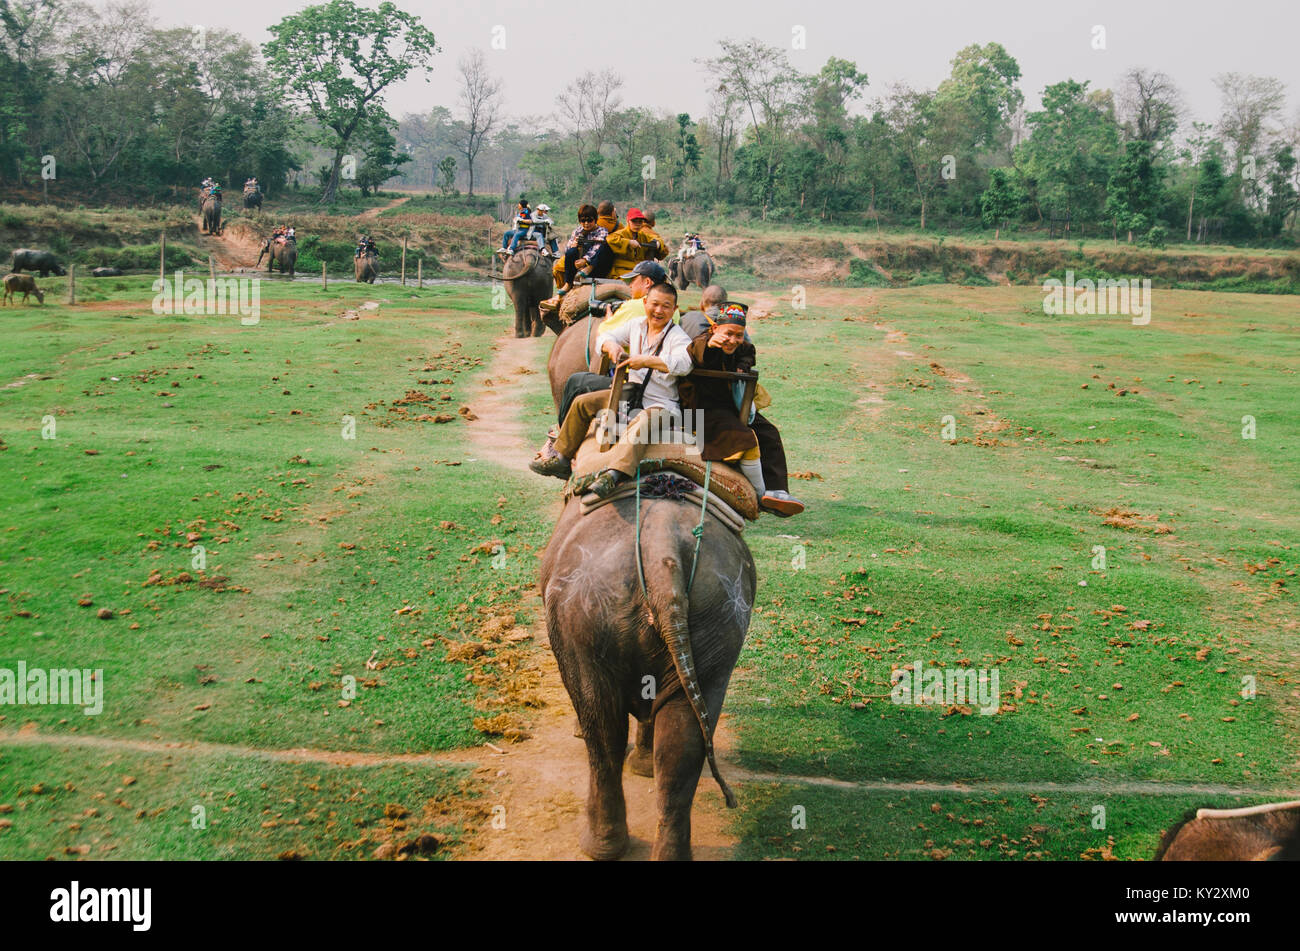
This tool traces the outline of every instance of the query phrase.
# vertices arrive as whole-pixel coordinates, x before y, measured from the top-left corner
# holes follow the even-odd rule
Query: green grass
[[[806,311],[781,303],[753,328],[765,381],[808,512],[790,521],[764,519],[745,533],[759,569],[758,601],[722,728],[734,758],[761,778],[739,784],[741,858],[1147,858],[1163,830],[1192,805],[1255,802],[1298,785],[1294,654],[1300,440],[1293,414],[1297,307],[1289,298],[1159,290],[1149,327],[1118,317],[1045,317],[1037,289],[930,286],[902,289],[809,287]],[[267,759],[259,751],[302,747],[379,754],[444,751],[482,741],[474,718],[519,709],[503,665],[483,688],[445,658],[449,643],[480,639],[484,625],[527,623],[521,599],[548,533],[553,486],[478,461],[457,408],[471,404],[509,315],[489,309],[489,289],[263,283],[261,320],[152,314],[148,277],[78,284],[79,306],[62,306],[66,279],[48,280],[48,306],[11,309],[0,378],[0,665],[103,667],[106,705],[99,717],[56,706],[0,710],[0,735],[33,727],[56,745],[0,744],[0,819],[0,857],[43,857],[86,844],[113,857],[350,856],[373,852],[383,802],[400,802],[453,849],[479,808],[474,784],[453,771],[394,763],[333,768]],[[891,669],[915,663],[999,671],[1001,712],[890,703]],[[534,372],[519,410],[540,435],[551,410],[544,372]],[[120,743],[207,742],[160,762]],[[188,825],[192,805],[232,806],[202,837]],[[359,322],[336,316],[366,299],[382,303]],[[968,790],[895,789],[916,783],[968,785]],[[206,567],[197,569],[187,532],[206,548]],[[392,412],[410,389],[433,399]],[[488,554],[499,542],[509,555],[499,572]],[[457,417],[442,425],[410,418],[425,412]],[[1107,828],[1092,828],[1095,805],[1107,807]],[[356,418],[356,439],[341,438],[345,414]],[[1189,784],[1243,793],[1189,795]],[[807,828],[791,828],[792,807],[803,806]],[[1245,415],[1255,418],[1256,439],[1241,438]],[[1110,512],[1137,513],[1118,525],[1102,524]],[[128,806],[86,802],[100,791]],[[543,370],[546,342],[529,369]]]
[[[464,665],[446,661],[446,649],[495,619],[517,622],[521,587],[530,584],[545,527],[532,517],[547,488],[473,459],[458,412],[485,373],[490,344],[509,322],[489,309],[488,288],[410,289],[263,283],[261,323],[247,328],[236,318],[152,314],[146,278],[124,278],[93,285],[97,302],[14,309],[2,376],[24,385],[0,390],[3,605],[0,609],[0,666],[103,668],[106,707],[99,717],[53,705],[0,710],[0,731],[30,724],[42,731],[135,740],[175,739],[276,749],[300,746],[378,752],[439,751],[482,742],[472,720],[503,709],[496,688],[469,682]],[[340,320],[337,314],[370,297],[382,305],[359,322]],[[493,543],[504,545],[509,556],[500,571],[490,565]],[[393,406],[413,389],[432,402]],[[451,415],[451,423],[415,420],[425,413]],[[355,438],[344,438],[344,416],[355,419]],[[355,677],[355,698],[343,693]]]

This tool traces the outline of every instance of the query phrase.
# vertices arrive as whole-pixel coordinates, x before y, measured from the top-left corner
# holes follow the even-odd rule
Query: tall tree
[[[599,172],[604,159],[600,152],[609,132],[612,118],[618,111],[621,101],[618,91],[624,85],[621,77],[610,68],[599,72],[587,71],[569,84],[561,94],[557,103],[558,115],[576,159],[576,166],[589,195],[592,181]]]
[[[320,203],[332,203],[337,192],[343,158],[358,130],[378,115],[384,116],[382,94],[387,87],[417,70],[428,71],[431,57],[439,51],[433,34],[412,15],[401,11],[391,2],[381,2],[375,10],[360,7],[349,0],[332,0],[325,4],[308,7],[270,27],[273,39],[263,46],[270,68],[285,84],[291,97],[307,107],[322,131],[322,144],[334,152],[329,176]]]
[[[464,156],[468,173],[468,196],[474,195],[475,162],[497,122],[501,104],[501,82],[488,72],[483,52],[475,48],[460,60],[458,65],[461,83],[459,97],[463,118],[457,129],[455,144],[460,155]]]
[[[706,68],[715,80],[715,91],[742,105],[750,118],[755,151],[761,157],[763,172],[763,215],[765,219],[775,186],[775,175],[789,127],[804,96],[806,84],[790,63],[784,50],[751,38],[747,41],[720,40],[720,54],[705,61]]]
[[[1124,74],[1118,99],[1120,116],[1128,139],[1148,142],[1157,148],[1171,139],[1178,127],[1183,109],[1181,94],[1173,80],[1163,72],[1134,67]]]
[[[1155,209],[1161,201],[1162,170],[1152,162],[1152,142],[1136,139],[1125,144],[1125,153],[1118,163],[1107,184],[1106,210],[1118,227],[1127,230],[1129,243],[1133,241],[1133,231],[1146,228],[1154,223]]]

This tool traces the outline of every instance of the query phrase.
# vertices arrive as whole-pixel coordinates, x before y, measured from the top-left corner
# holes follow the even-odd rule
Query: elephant
[[[202,211],[201,233],[206,233],[212,235],[220,235],[222,231],[221,215],[222,211],[222,199],[218,196],[209,195],[204,201]]]
[[[716,267],[710,255],[704,251],[698,251],[692,256],[683,258],[679,261],[675,258],[670,264],[671,275],[679,289],[684,290],[692,283],[702,288],[708,287],[712,282]]]
[[[515,337],[542,336],[548,324],[558,334],[563,329],[553,314],[544,322],[538,305],[549,297],[553,286],[550,262],[536,250],[524,249],[511,256],[504,265],[502,275],[505,285],[514,305],[515,315]]]
[[[12,300],[16,306],[17,302],[13,297],[18,291],[23,293],[23,303],[26,304],[30,294],[35,294],[39,303],[44,304],[44,294],[31,275],[11,273],[3,279],[4,290],[0,302],[6,304]]]
[[[596,340],[598,327],[603,317],[584,316],[561,331],[553,346],[548,361],[547,370],[554,401],[558,412],[565,383],[573,373],[588,370],[593,357],[597,357]]]
[[[690,859],[691,806],[705,760],[732,809],[737,800],[720,775],[713,752],[713,733],[749,624],[756,587],[755,563],[744,540],[709,513],[698,543],[693,533],[701,518],[698,504],[671,498],[641,499],[640,532],[636,528],[636,499],[623,497],[582,515],[582,500],[575,494],[564,507],[544,554],[539,577],[550,643],[587,747],[589,772],[586,818],[579,845],[592,859],[614,860],[627,849],[628,835],[622,779],[630,714],[640,722],[632,770],[655,775],[660,819],[652,859]],[[644,573],[644,590],[638,576],[638,544]]]
[[[34,272],[39,271],[41,278],[46,278],[51,272],[58,276],[64,276],[67,271],[59,264],[55,255],[48,251],[22,248],[12,251],[12,263],[11,270],[16,273],[25,270]]]
[[[378,275],[377,267],[378,255],[374,252],[367,252],[366,255],[354,256],[355,281],[373,284]]]
[[[268,273],[273,272],[275,264],[279,264],[281,273],[287,273],[291,277],[295,274],[296,254],[296,242],[292,239],[281,242],[277,240],[270,242],[268,265]]]
[[[1164,834],[1154,856],[1155,861],[1217,861],[1300,860],[1300,800],[1235,809],[1201,809],[1191,812]]]
[[[249,209],[255,209],[260,210],[263,200],[263,196],[259,186],[245,186],[243,193],[244,208]]]

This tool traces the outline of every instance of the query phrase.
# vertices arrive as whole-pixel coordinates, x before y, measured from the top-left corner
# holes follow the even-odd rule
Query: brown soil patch
[[[1092,511],[1096,515],[1102,517],[1104,525],[1132,531],[1140,531],[1155,534],[1169,534],[1173,532],[1173,528],[1167,524],[1159,523],[1159,515],[1143,515],[1135,511],[1116,508],[1112,508],[1105,511]]]

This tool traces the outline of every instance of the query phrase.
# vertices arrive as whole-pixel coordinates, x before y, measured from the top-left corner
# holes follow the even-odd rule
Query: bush
[[[846,286],[859,287],[889,287],[889,282],[885,277],[875,266],[868,262],[857,258],[852,258],[849,262],[849,275],[845,282]]]
[[[1144,238],[1140,239],[1139,244],[1163,250],[1166,246],[1168,235],[1167,229],[1161,225],[1155,225],[1148,232]]]
[[[125,271],[156,271],[159,261],[159,245],[155,243],[148,245],[130,245],[116,248],[96,247],[82,250],[76,253],[74,259],[78,265],[88,269],[99,267],[115,267]],[[168,242],[166,249],[165,267],[168,271],[206,265],[206,261],[184,246]]]

